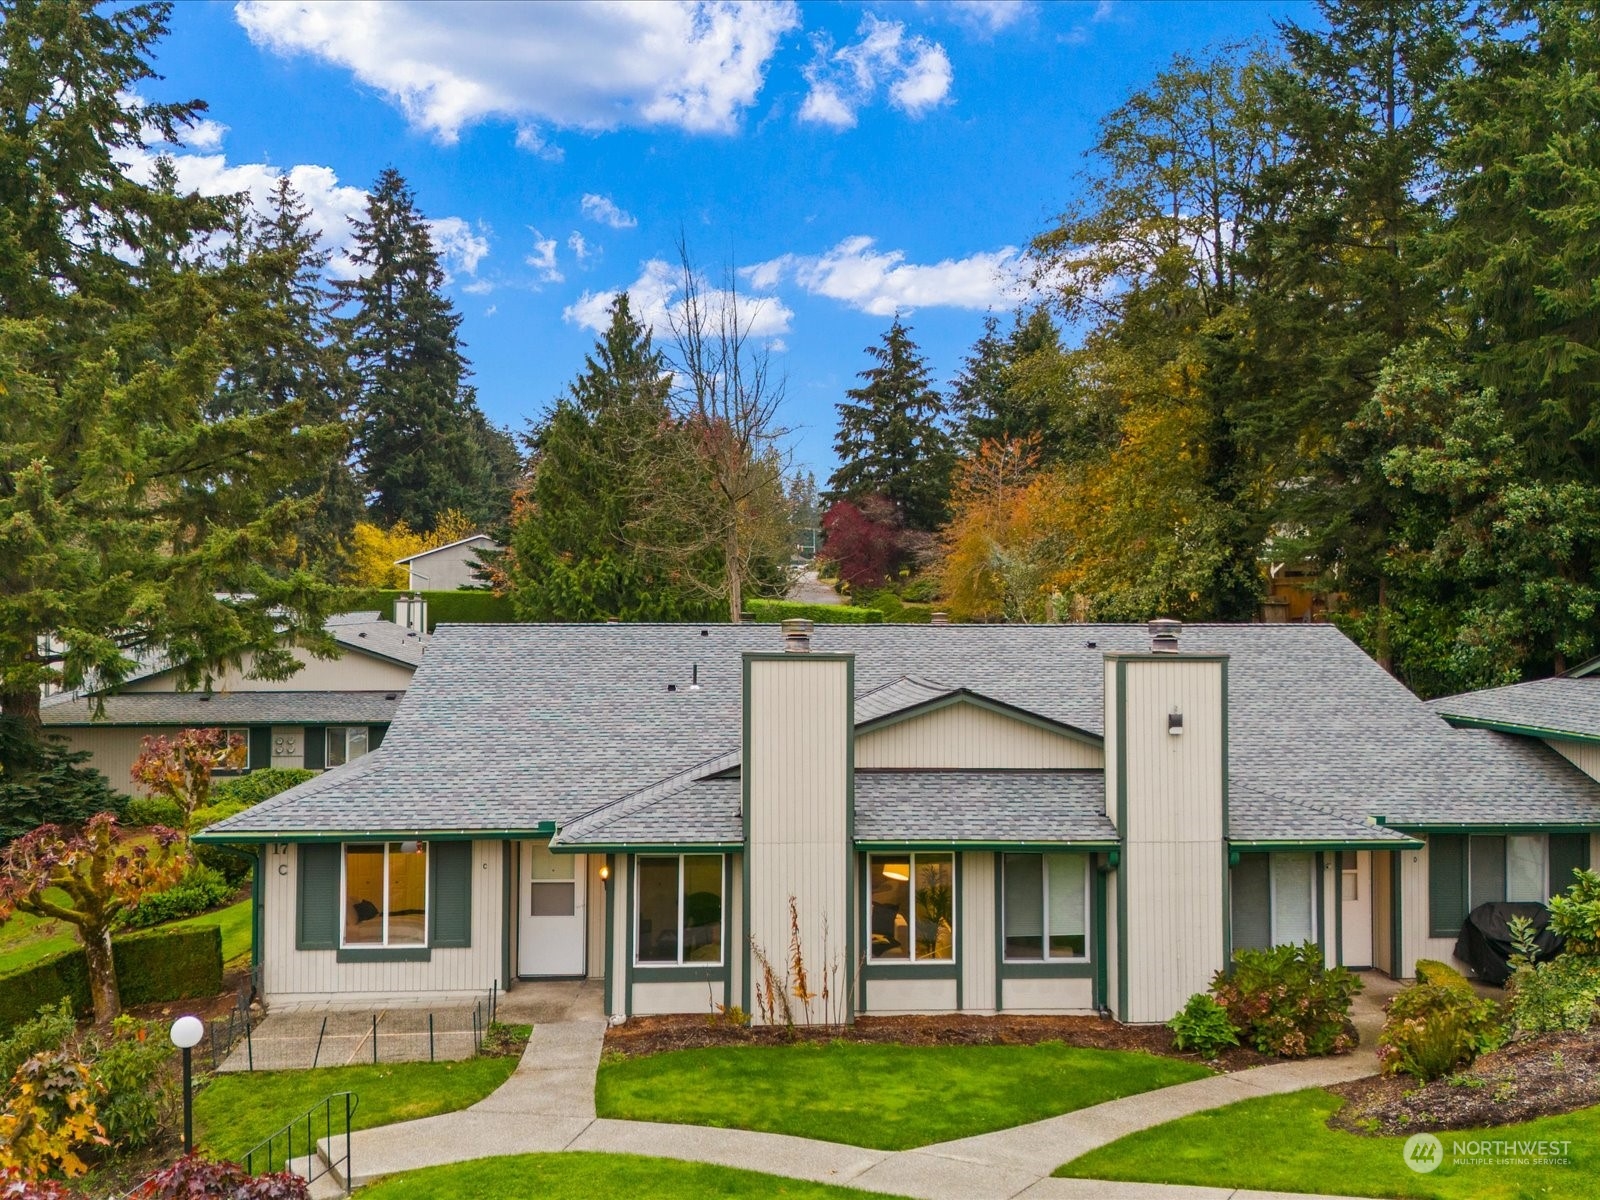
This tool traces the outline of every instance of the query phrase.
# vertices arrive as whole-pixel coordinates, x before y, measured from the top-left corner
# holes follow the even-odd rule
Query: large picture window
[[[1087,854],[1007,854],[1003,856],[1004,956],[1007,961],[1082,960],[1088,958],[1087,927],[1089,873]]]
[[[343,920],[341,943],[344,947],[421,947],[427,945],[428,849],[426,841],[345,844],[341,882]]]
[[[1317,877],[1314,854],[1301,852],[1244,853],[1230,872],[1232,945],[1237,948],[1264,949],[1274,945],[1297,944],[1317,940],[1315,896]]]
[[[870,958],[875,961],[950,961],[954,959],[954,855],[950,853],[922,853],[899,855],[870,855],[868,859],[868,885],[870,896],[868,942]]]
[[[369,731],[367,725],[357,726],[331,726],[326,728],[326,766],[330,768],[340,766],[366,754],[369,748]]]
[[[1430,934],[1436,937],[1456,936],[1468,913],[1481,904],[1504,901],[1542,903],[1571,884],[1573,867],[1586,867],[1589,859],[1589,835],[1585,833],[1525,834],[1484,833],[1467,835],[1433,834],[1428,839]]]
[[[724,856],[717,854],[637,857],[635,963],[642,966],[700,965],[713,966],[722,964],[722,924]]]

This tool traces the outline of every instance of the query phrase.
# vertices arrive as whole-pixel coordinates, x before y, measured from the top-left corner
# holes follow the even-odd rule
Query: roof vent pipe
[[[782,621],[782,628],[785,651],[791,653],[809,653],[813,622],[804,618],[789,618]]]
[[[934,611],[930,617],[930,625],[943,626],[949,624],[949,618],[947,613],[942,611]]]
[[[1151,638],[1151,653],[1177,653],[1179,649],[1179,635],[1182,629],[1181,622],[1168,618],[1159,618],[1149,621],[1148,627]]]

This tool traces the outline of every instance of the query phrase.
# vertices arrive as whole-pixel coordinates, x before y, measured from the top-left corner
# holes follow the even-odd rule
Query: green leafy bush
[[[75,1032],[76,1025],[70,1002],[64,997],[55,1003],[41,1006],[34,1017],[21,1023],[7,1036],[0,1040],[0,1079],[10,1079],[23,1062],[41,1052],[60,1050]]]
[[[219,872],[203,864],[197,863],[190,867],[178,884],[164,891],[147,896],[122,914],[120,926],[129,929],[142,929],[210,911],[230,901],[237,889]]]
[[[98,1115],[113,1152],[147,1146],[159,1134],[174,1105],[174,1084],[164,1069],[174,1053],[164,1027],[123,1015],[114,1022],[109,1039],[93,1038],[84,1046],[85,1058],[89,1061],[91,1078],[99,1088]]]
[[[1534,964],[1524,960],[1519,962],[1509,984],[1512,1025],[1520,1035],[1564,1030],[1579,1031],[1588,1030],[1600,1014],[1600,961],[1593,956],[1565,953],[1550,961]]]
[[[1207,1058],[1213,1058],[1226,1047],[1238,1045],[1238,1033],[1229,1018],[1226,1009],[1208,993],[1196,993],[1189,998],[1184,1007],[1167,1023],[1174,1036],[1174,1044],[1177,1049],[1197,1052]]]
[[[745,602],[745,608],[757,622],[776,622],[791,618],[805,618],[820,624],[876,624],[884,622],[884,614],[876,609],[849,605],[809,604],[791,601],[768,599],[753,599]]]
[[[1225,1009],[1232,1024],[1258,1051],[1288,1057],[1316,1056],[1352,1050],[1357,1041],[1347,1027],[1351,998],[1362,989],[1361,980],[1343,967],[1326,968],[1320,947],[1309,941],[1300,946],[1284,945],[1265,950],[1236,950],[1230,968],[1216,973],[1210,991]]]
[[[423,591],[419,593],[428,605],[428,624],[430,633],[438,623],[512,623],[517,621],[510,598],[485,590],[460,590],[456,591]],[[341,609],[347,612],[375,610],[386,620],[393,620],[394,602],[398,596],[413,594],[408,590],[384,589],[370,589],[351,593]]]
[[[160,825],[180,830],[184,827],[184,814],[180,805],[169,797],[161,796],[155,797],[139,796],[129,800],[125,807],[126,823],[132,826],[148,827],[154,825]]]
[[[1441,986],[1453,988],[1477,996],[1469,980],[1460,972],[1447,964],[1437,960],[1419,959],[1416,964],[1416,980],[1419,985]]]
[[[214,995],[222,989],[221,929],[214,926],[153,930],[114,939],[113,954],[123,1004],[132,1005]],[[52,955],[21,969],[0,976],[0,1031],[10,1030],[33,1017],[40,1007],[66,998],[75,1014],[92,1010],[87,968],[81,947]]]
[[[1478,1055],[1498,1047],[1504,1040],[1498,1005],[1491,1000],[1477,996],[1470,986],[1458,986],[1449,982],[1420,982],[1424,972],[1419,962],[1419,982],[1401,991],[1389,1004],[1385,1025],[1379,1037],[1379,1061],[1384,1074],[1406,1073],[1425,1083],[1470,1064]],[[1428,972],[1437,979],[1440,972]],[[1459,973],[1452,972],[1466,985]]]
[[[1548,906],[1550,910],[1550,928],[1565,939],[1567,953],[1583,956],[1600,956],[1600,874],[1590,870],[1579,869],[1574,871],[1575,881],[1563,894],[1551,897]]]
[[[881,612],[886,622],[904,624],[927,624],[931,622],[933,605],[908,603],[906,598],[892,590],[885,588],[857,598],[857,603]]]
[[[301,768],[274,768],[258,769],[247,774],[224,779],[212,785],[209,807],[196,813],[227,807],[236,812],[242,810],[316,777],[316,772]]]

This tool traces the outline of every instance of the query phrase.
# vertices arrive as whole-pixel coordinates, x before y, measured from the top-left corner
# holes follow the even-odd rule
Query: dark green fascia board
[[[1347,850],[1405,850],[1421,848],[1424,843],[1415,839],[1397,840],[1328,839],[1324,840],[1286,840],[1282,841],[1266,840],[1228,840],[1230,850],[1249,852],[1285,852]]]
[[[1120,848],[1120,841],[1097,839],[1092,840],[1058,841],[953,841],[948,840],[884,841],[856,840],[855,845],[856,852],[933,851],[954,851],[1053,852],[1083,850],[1088,851]]]
[[[659,966],[635,962],[633,966],[633,984],[637,986],[653,982],[725,982],[729,974],[729,966],[725,963],[720,965],[708,964],[704,966],[674,965]]]
[[[376,963],[427,962],[431,960],[431,947],[415,947],[413,948],[386,948],[368,949],[342,948],[337,950],[336,961],[340,963]]]
[[[954,980],[958,978],[959,964],[953,960],[940,960],[925,962],[906,960],[878,960],[869,960],[862,969],[866,979],[880,981],[899,978],[914,980]]]
[[[1006,979],[1051,978],[1080,978],[1095,979],[1099,964],[1088,959],[1066,962],[1032,961],[1020,962],[1001,959],[999,970]]]
[[[1103,737],[996,700],[965,688],[961,688],[941,696],[857,725],[856,730],[858,735],[877,731],[958,704],[967,704],[1060,735],[1097,747],[1103,746]]]
[[[334,843],[393,840],[460,841],[492,841],[515,840],[550,836],[555,830],[554,822],[547,822],[530,829],[514,829],[433,831],[424,829],[332,832],[325,831],[212,833],[205,831],[192,835],[191,841],[212,844],[301,843]]]
[[[742,658],[745,662],[769,660],[776,661],[806,660],[813,661],[844,661],[853,662],[856,656],[853,652],[826,652],[810,651],[803,653],[784,651],[743,651]]]
[[[1565,678],[1584,678],[1600,670],[1600,655],[1587,660],[1571,668],[1563,674]]]
[[[1105,660],[1118,662],[1175,661],[1196,661],[1227,662],[1231,656],[1226,653],[1147,652],[1130,653],[1120,652],[1108,652],[1103,655]]]
[[[1467,824],[1453,823],[1429,823],[1407,822],[1402,825],[1386,825],[1386,827],[1399,829],[1403,832],[1469,834],[1536,833],[1600,833],[1600,822],[1524,822]],[[1380,848],[1415,849],[1418,845],[1393,845]],[[1380,818],[1380,824],[1386,823]]]
[[[635,843],[629,842],[570,844],[551,847],[551,854],[621,853],[645,854],[656,853],[738,853],[744,848],[740,842],[725,841],[708,843],[690,842]]]
[[[1548,728],[1539,726],[1456,715],[1441,711],[1439,715],[1454,727],[1482,729],[1524,736],[1591,744],[1600,744],[1600,734]]]

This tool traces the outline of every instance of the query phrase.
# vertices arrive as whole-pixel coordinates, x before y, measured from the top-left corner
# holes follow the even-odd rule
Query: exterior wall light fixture
[[[1181,736],[1184,729],[1184,723],[1183,714],[1175,705],[1167,716],[1167,733],[1172,736]]]

